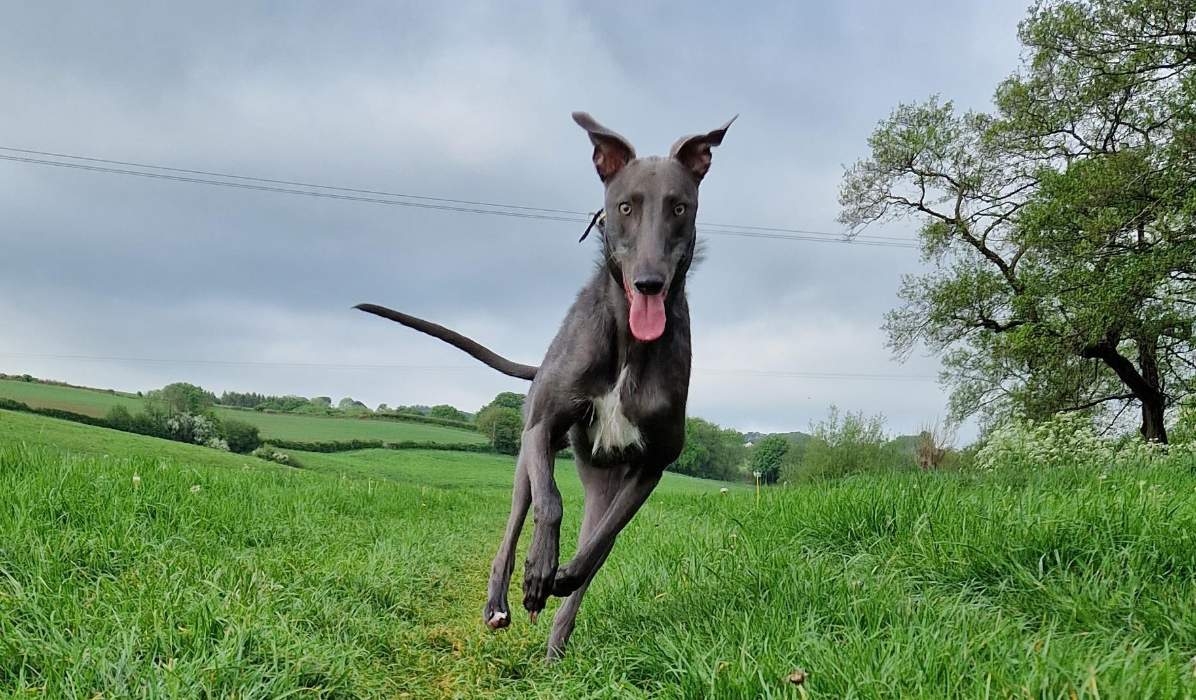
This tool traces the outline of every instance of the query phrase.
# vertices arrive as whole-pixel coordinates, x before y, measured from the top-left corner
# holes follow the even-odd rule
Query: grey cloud
[[[632,139],[642,153],[661,152],[679,135],[709,128],[740,112],[704,186],[701,220],[834,231],[840,167],[863,155],[869,130],[897,104],[936,92],[982,108],[996,82],[1015,65],[1017,7],[959,7],[946,17],[929,2],[889,3],[754,6],[654,3],[640,6],[542,3],[463,3],[448,12],[426,3],[287,4],[283,9],[232,3],[193,7],[125,3],[10,6],[0,23],[0,89],[12,98],[0,119],[3,144],[373,189],[584,210],[602,201],[585,137],[567,117],[572,109],[585,108]],[[524,362],[537,360],[595,259],[595,243],[576,244],[581,226],[292,197],[0,162],[0,322],[23,331],[0,336],[0,352],[261,360],[277,367],[163,364],[0,357],[0,367],[136,390],[184,377],[219,388],[354,396],[373,404],[448,401],[473,409],[499,390],[521,388],[431,341],[348,310],[359,300],[390,304],[458,326]],[[714,368],[935,374],[933,359],[893,365],[877,331],[902,273],[919,270],[917,251],[712,236],[691,284],[698,364]],[[692,412],[743,428],[803,429],[831,403],[887,413],[905,431],[943,411],[944,396],[936,384],[780,379],[731,374],[695,377]],[[448,365],[462,369],[365,371],[290,367],[299,363]],[[912,224],[870,232],[911,237]]]

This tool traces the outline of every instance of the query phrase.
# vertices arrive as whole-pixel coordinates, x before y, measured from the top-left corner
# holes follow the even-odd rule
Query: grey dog
[[[682,450],[691,363],[690,323],[685,284],[695,252],[699,184],[711,165],[711,148],[720,145],[734,118],[715,131],[678,139],[667,157],[637,157],[629,141],[579,111],[572,116],[593,142],[593,162],[606,191],[601,264],[574,302],[539,368],[512,362],[452,330],[406,314],[367,303],[356,307],[444,340],[506,375],[533,381],[524,408],[525,425],[514,480],[511,513],[491,570],[483,621],[495,630],[511,623],[507,599],[518,539],[530,505],[535,523],[525,566],[523,605],[534,621],[550,595],[567,598],[555,617],[549,640],[548,659],[560,658],[568,642],[583,595],[620,534]],[[554,454],[570,444],[584,490],[584,510],[577,551],[570,561],[558,566],[562,501],[554,479]]]

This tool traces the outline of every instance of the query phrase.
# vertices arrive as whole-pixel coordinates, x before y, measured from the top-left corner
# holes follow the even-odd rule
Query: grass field
[[[120,405],[133,412],[140,411],[143,406],[143,399],[134,395],[119,393],[112,393],[102,390],[63,386],[13,380],[0,380],[0,397],[16,400],[37,408],[52,408],[70,411],[96,417],[102,417],[114,406]]]
[[[264,438],[306,442],[364,440],[436,442],[442,444],[483,444],[486,438],[474,431],[414,422],[330,417],[293,414],[274,414],[217,407],[216,412],[220,417],[242,420],[257,426]],[[102,418],[112,406],[121,405],[133,412],[143,410],[143,400],[138,396],[85,388],[68,387],[15,380],[0,380],[0,397],[13,399],[38,408],[55,408]]]
[[[423,423],[373,419],[344,418],[290,414],[277,414],[221,408],[217,408],[217,415],[245,421],[257,426],[264,438],[310,442],[349,440],[419,441],[446,444],[481,444],[487,441],[479,432]]]
[[[717,484],[670,476],[625,533],[588,595],[567,659],[553,667],[541,662],[548,626],[517,614],[513,628],[489,634],[479,622],[485,576],[508,506],[511,460],[489,455],[394,451],[299,455],[307,469],[288,469],[244,457],[28,415],[0,412],[0,693],[23,697],[545,697],[745,697],[1188,697],[1196,693],[1196,480],[1191,465],[1029,475],[893,474],[767,490],[758,506],[750,488],[719,494]],[[558,474],[566,504],[566,544],[575,536],[580,492],[575,478],[562,464]],[[809,673],[800,690],[782,681],[797,666]]]

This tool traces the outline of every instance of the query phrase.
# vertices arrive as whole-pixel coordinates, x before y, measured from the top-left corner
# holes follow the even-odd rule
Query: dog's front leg
[[[661,478],[662,472],[655,470],[645,471],[641,469],[633,472],[617,493],[591,535],[579,544],[579,549],[571,560],[558,570],[552,588],[553,595],[566,596],[572,593],[588,580],[601,565],[610,551],[618,535],[644,503]]]
[[[497,629],[511,625],[511,620],[507,594],[515,561],[517,544],[531,500],[529,479],[523,464],[517,466],[514,476],[511,511],[503,539],[493,562],[488,585],[488,598],[483,610],[483,622],[492,629]]]
[[[531,613],[533,621],[544,608],[547,598],[551,593],[559,559],[559,535],[562,512],[561,497],[554,479],[552,441],[548,428],[542,423],[532,425],[523,432],[518,468],[526,470],[530,483],[534,528],[525,567],[523,606]]]

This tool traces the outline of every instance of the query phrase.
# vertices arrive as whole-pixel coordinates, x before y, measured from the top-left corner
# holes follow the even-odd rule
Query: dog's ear
[[[615,176],[624,166],[636,157],[634,149],[625,138],[601,125],[586,112],[572,112],[572,118],[577,124],[586,130],[594,147],[592,158],[600,179],[605,183]]]
[[[708,133],[682,137],[671,148],[670,155],[681,162],[692,173],[696,180],[701,181],[710,168],[712,157],[711,148],[721,144],[726,132],[738,116],[738,114],[721,127]]]

